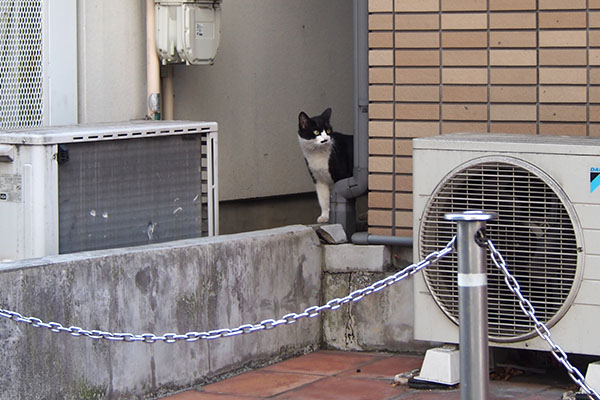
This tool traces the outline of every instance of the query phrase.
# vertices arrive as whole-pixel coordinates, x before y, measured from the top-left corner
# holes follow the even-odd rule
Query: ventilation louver
[[[425,212],[420,232],[421,256],[443,247],[453,235],[455,227],[453,222],[444,220],[444,214],[469,210],[483,210],[496,212],[499,218],[487,224],[487,234],[503,252],[506,262],[514,267],[512,272],[520,283],[522,292],[533,303],[540,321],[551,325],[563,306],[573,286],[577,265],[577,245],[572,222],[560,196],[538,176],[523,167],[502,162],[482,162],[468,167],[450,176],[433,196]],[[488,303],[489,333],[492,340],[501,341],[520,340],[535,334],[533,325],[523,313],[504,281],[502,274],[490,261],[488,265]],[[448,317],[458,323],[457,259],[455,255],[424,271],[426,282],[437,303]]]
[[[40,0],[22,0],[18,1],[0,1],[0,36],[2,45],[0,47],[0,129],[41,126],[43,122],[43,79],[42,36],[43,30],[42,17],[43,5]]]

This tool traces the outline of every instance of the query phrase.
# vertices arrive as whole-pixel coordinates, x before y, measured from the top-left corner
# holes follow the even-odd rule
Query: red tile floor
[[[413,389],[405,385],[396,385],[393,381],[394,376],[399,373],[410,371],[421,366],[423,357],[413,355],[349,352],[323,350],[291,359],[198,388],[163,398],[165,400],[247,400],[251,399],[336,400],[413,400],[436,399],[453,400],[460,399],[460,389],[440,390],[429,390]],[[552,380],[541,377],[531,377],[522,376],[506,381],[490,381],[490,400],[512,399],[531,400],[561,399],[563,393],[576,388],[567,380]]]

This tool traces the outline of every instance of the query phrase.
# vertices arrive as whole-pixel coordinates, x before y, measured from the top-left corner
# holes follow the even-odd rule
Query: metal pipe
[[[478,211],[469,211],[461,213],[446,214],[445,219],[457,222],[457,244],[459,307],[459,323],[461,400],[487,400],[489,391],[489,361],[488,338],[486,252],[484,237],[486,221],[495,218],[495,214]]]
[[[332,189],[330,213],[330,222],[342,224],[348,235],[352,235],[355,231],[356,222],[354,201],[348,201],[365,193],[368,188],[368,94],[369,85],[368,80],[369,65],[368,60],[368,0],[354,0],[353,5],[354,27],[354,100],[355,104],[354,115],[354,161],[353,176],[336,182]]]
[[[155,4],[154,0],[146,0],[146,61],[147,83],[147,118],[160,120],[160,66],[158,56],[156,50],[155,15]]]
[[[411,237],[390,236],[378,235],[373,235],[366,232],[355,232],[351,237],[352,243],[362,245],[377,245],[400,246],[411,247],[413,244],[413,238]]]

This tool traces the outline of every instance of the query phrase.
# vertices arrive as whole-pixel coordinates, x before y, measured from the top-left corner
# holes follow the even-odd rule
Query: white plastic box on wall
[[[75,125],[0,132],[0,261],[13,260],[89,250],[131,246],[218,234],[217,126],[216,122],[170,121],[136,121],[116,124]]]
[[[221,12],[220,4],[222,0],[197,0],[193,1],[171,0],[156,0],[155,7],[156,41],[157,52],[163,64],[172,63],[182,63],[198,65],[213,64],[220,42]]]

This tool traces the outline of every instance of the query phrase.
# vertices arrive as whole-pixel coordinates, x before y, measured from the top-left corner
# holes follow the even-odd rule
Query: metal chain
[[[552,354],[566,369],[572,380],[588,395],[593,396],[596,400],[600,400],[600,395],[591,387],[586,382],[584,377],[579,370],[570,363],[566,354],[561,347],[552,340],[550,331],[547,326],[536,317],[535,313],[536,311],[531,302],[523,296],[520,290],[520,285],[514,276],[509,272],[504,259],[500,252],[497,250],[492,241],[488,238],[487,243],[490,250],[492,262],[503,272],[505,282],[513,294],[518,298],[520,307],[525,314],[535,323],[534,327],[539,336],[543,339],[550,345]]]
[[[301,313],[290,313],[279,319],[268,319],[256,324],[245,324],[233,329],[220,329],[203,332],[190,332],[183,334],[167,333],[160,336],[150,333],[139,334],[123,333],[114,333],[97,330],[86,330],[76,326],[64,327],[61,323],[51,322],[46,323],[37,318],[23,316],[18,313],[0,308],[0,316],[17,322],[21,322],[39,328],[45,328],[56,333],[68,333],[74,336],[82,336],[92,339],[103,339],[113,341],[154,343],[158,342],[173,343],[179,341],[194,342],[200,340],[209,340],[240,335],[275,328],[279,326],[292,324],[303,318],[313,318],[328,310],[336,310],[346,303],[359,301],[371,294],[377,292],[406,278],[437,262],[445,256],[453,252],[456,237],[453,237],[443,249],[431,253],[417,264],[413,264],[395,273],[364,288],[356,290],[342,298],[336,298],[329,301],[325,305],[308,307]]]

